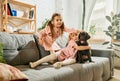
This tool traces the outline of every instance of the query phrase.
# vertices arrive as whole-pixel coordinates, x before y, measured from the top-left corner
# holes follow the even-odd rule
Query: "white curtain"
[[[96,2],[96,0],[85,0],[86,2],[86,9],[85,14],[86,12],[85,17],[84,26],[85,28],[83,29],[87,30],[90,18],[94,7]]]
[[[120,13],[120,0],[114,0],[113,3],[113,4],[114,13],[118,13],[116,14]]]
[[[83,0],[62,0],[62,3],[61,0],[56,0],[56,9],[57,7],[56,12],[60,12],[62,14],[63,18],[64,21],[66,26],[71,27],[73,27],[77,29],[82,29],[82,24],[83,10]],[[95,4],[96,0],[86,0],[86,11],[84,25],[85,25],[85,29],[87,29],[89,21],[93,8]]]
[[[82,0],[62,0],[62,13],[63,19],[64,21],[66,26],[78,29],[81,29],[82,23]]]

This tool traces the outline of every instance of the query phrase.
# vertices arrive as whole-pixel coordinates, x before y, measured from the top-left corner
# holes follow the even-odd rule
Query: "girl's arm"
[[[43,43],[43,38],[45,35],[45,29],[44,29],[40,31],[39,36],[39,44],[42,45]]]
[[[82,32],[82,30],[78,30],[73,28],[69,28],[65,27],[64,30],[66,32],[70,32],[68,33],[74,32],[78,32],[76,33]]]
[[[50,29],[47,25],[45,28],[40,31],[39,36],[39,44],[42,45],[44,41],[43,39],[47,36],[48,33],[50,33]]]
[[[39,44],[42,45],[43,43],[43,42],[42,38],[39,38]]]
[[[74,46],[75,49],[80,50],[84,50],[91,49],[91,47],[89,46]]]

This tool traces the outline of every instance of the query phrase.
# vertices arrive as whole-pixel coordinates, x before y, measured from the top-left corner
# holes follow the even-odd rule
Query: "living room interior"
[[[0,73],[0,81],[120,81],[120,0],[0,0],[0,47],[0,64]],[[50,20],[53,13],[60,13],[63,19],[65,26],[76,29],[82,30],[88,32],[91,37],[88,41],[89,44],[93,53],[91,53],[93,57],[92,59],[96,62],[95,63],[91,63],[75,64],[64,66],[60,69],[56,69],[50,64],[44,63],[46,64],[41,65],[34,69],[30,68],[28,63],[31,61],[35,61],[45,56],[41,54],[47,54],[47,52],[42,51],[40,47],[38,45],[38,41],[36,36],[38,36],[40,31],[45,28],[45,27]],[[17,69],[16,74],[16,78],[11,75],[6,71],[3,71],[9,68],[7,67]],[[10,77],[12,78],[7,78]]]

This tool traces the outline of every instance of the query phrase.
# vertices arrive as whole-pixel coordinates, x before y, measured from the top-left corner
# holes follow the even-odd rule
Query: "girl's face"
[[[77,33],[72,33],[70,34],[71,36],[69,37],[73,40],[77,41],[78,38]]]
[[[61,27],[63,22],[61,16],[57,16],[53,18],[55,19],[52,21],[52,23],[54,26],[55,27]]]

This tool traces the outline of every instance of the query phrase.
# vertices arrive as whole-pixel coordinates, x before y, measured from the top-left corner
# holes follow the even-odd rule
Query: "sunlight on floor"
[[[114,75],[112,79],[108,81],[120,81],[120,69],[114,69]]]

